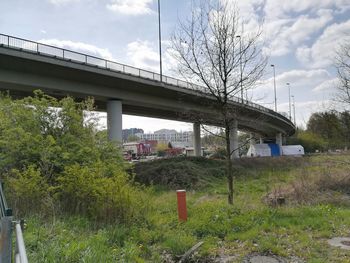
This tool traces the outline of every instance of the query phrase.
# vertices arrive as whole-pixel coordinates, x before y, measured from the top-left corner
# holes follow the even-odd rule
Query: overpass
[[[122,141],[122,114],[168,119],[194,123],[194,143],[196,155],[200,154],[200,124],[223,126],[215,99],[210,95],[200,92],[197,85],[163,75],[162,80],[159,74],[89,55],[16,37],[0,34],[0,90],[9,90],[11,95],[15,97],[21,97],[32,95],[33,90],[40,89],[52,96],[59,98],[69,95],[77,99],[82,99],[94,96],[98,110],[107,111],[107,122],[109,139]],[[238,148],[237,129],[258,134],[262,137],[269,138],[276,138],[277,143],[282,144],[282,136],[287,136],[295,133],[295,127],[289,119],[274,111],[252,102],[233,96],[230,106],[236,117],[232,127],[231,141],[233,149]]]

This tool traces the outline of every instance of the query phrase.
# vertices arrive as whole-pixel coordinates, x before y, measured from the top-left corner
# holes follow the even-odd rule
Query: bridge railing
[[[164,75],[160,76],[160,74],[123,64],[117,62],[70,50],[25,39],[2,34],[0,34],[0,46],[6,47],[19,50],[56,58],[78,63],[122,73],[156,81],[161,81],[167,84],[191,90],[203,90],[204,88],[198,85],[178,79]],[[267,113],[290,123],[290,120],[282,115],[274,111],[256,103],[237,97],[233,97],[232,102],[243,104],[248,107]]]
[[[28,263],[28,262],[22,231],[21,223],[17,221],[13,221],[12,209],[8,207],[4,193],[2,183],[0,183],[0,263],[9,263],[13,262],[20,263]],[[16,237],[15,242],[15,249],[13,252],[12,239],[13,229],[14,228]]]

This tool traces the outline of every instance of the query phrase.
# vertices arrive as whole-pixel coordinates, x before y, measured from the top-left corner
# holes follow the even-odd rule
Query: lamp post
[[[275,110],[277,113],[277,101],[276,88],[276,84],[275,69],[275,65],[273,64],[271,64],[272,69],[273,67],[274,79],[274,98]]]
[[[241,37],[242,36],[238,35],[235,37],[239,38],[240,44],[240,82],[241,94],[242,104],[244,100],[243,89],[243,85],[242,81],[243,77],[242,60],[242,44]]]
[[[294,95],[290,96],[292,97],[292,101],[293,105],[292,103],[293,109],[293,117],[295,126],[296,126],[296,122],[295,111],[295,100],[293,99],[295,99]]]
[[[290,121],[292,117],[291,116],[292,112],[291,111],[291,94],[290,87],[290,83],[286,83],[286,84],[288,87],[288,91],[289,97],[288,95],[289,99],[289,115]]]
[[[161,24],[160,7],[160,0],[158,0],[158,18],[159,34],[159,48],[160,64],[160,80],[162,83],[162,56],[161,39]]]

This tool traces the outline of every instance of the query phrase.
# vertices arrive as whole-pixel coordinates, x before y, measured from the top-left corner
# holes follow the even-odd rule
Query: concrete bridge
[[[126,114],[189,122],[193,122],[194,132],[194,145],[196,155],[200,154],[201,145],[200,140],[200,124],[222,126],[214,98],[208,95],[198,91],[198,86],[184,81],[169,77],[158,74],[89,55],[6,35],[0,34],[0,90],[9,90],[11,95],[15,97],[23,97],[32,94],[32,90],[39,89],[52,96],[60,98],[68,95],[79,99],[83,99],[90,96],[95,98],[98,110],[107,111],[107,122],[109,139],[121,141],[122,137],[122,113]],[[295,133],[295,127],[289,119],[274,111],[252,102],[233,97],[231,103],[232,110],[237,116],[232,128],[231,138],[233,150],[238,148],[237,129],[257,134],[263,138],[274,138],[278,144],[282,144],[282,136],[287,136]]]

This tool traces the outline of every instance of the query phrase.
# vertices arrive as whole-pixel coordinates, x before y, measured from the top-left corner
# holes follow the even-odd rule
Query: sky
[[[332,100],[336,91],[335,86],[337,85],[336,72],[332,64],[336,47],[343,41],[350,41],[350,0],[241,0],[236,2],[246,30],[254,30],[263,21],[264,52],[270,59],[264,75],[264,82],[248,94],[254,101],[270,108],[274,106],[273,81],[273,72],[270,64],[275,64],[278,111],[287,112],[289,108],[288,89],[286,83],[290,83],[291,92],[295,99],[296,117],[297,125],[305,127],[311,112],[322,111],[333,108],[343,109]],[[11,35],[94,55],[155,72],[159,72],[157,0],[0,0],[0,33]],[[189,16],[192,5],[191,0],[161,0],[161,16],[164,74],[176,77],[176,72],[172,71],[175,62],[168,47],[170,39],[179,21]],[[182,130],[192,130],[192,124],[156,119],[123,115],[123,128],[138,127],[150,132],[163,128]],[[104,115],[101,123],[105,122]]]

